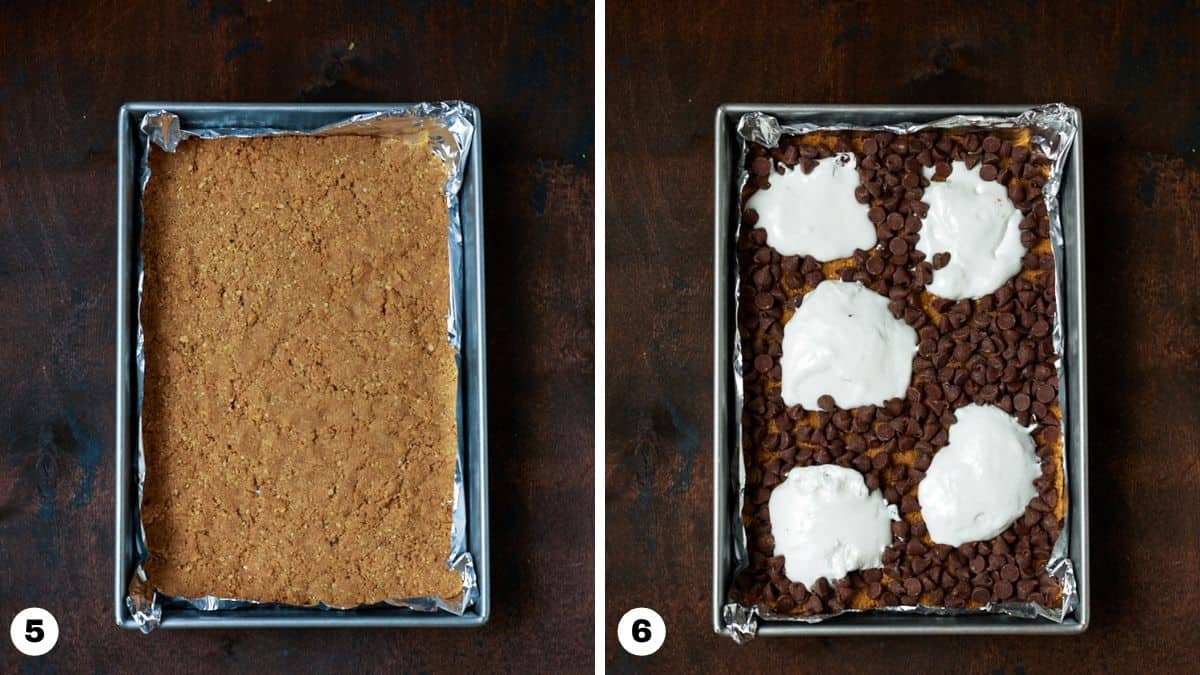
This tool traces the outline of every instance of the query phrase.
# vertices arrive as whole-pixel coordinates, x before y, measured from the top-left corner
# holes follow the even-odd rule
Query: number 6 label
[[[52,614],[44,609],[34,607],[22,610],[14,618],[10,627],[10,637],[17,650],[28,656],[40,656],[49,652],[56,645],[59,635],[59,628],[56,620]]]
[[[617,631],[620,644],[629,653],[638,656],[645,656],[650,655],[658,651],[664,643],[666,635],[666,628],[662,617],[654,610],[644,607],[640,607],[627,611],[620,620]]]

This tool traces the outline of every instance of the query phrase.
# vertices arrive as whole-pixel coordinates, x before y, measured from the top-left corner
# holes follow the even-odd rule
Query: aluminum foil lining
[[[400,138],[426,132],[434,152],[447,164],[448,176],[444,189],[448,212],[448,262],[450,269],[450,304],[447,315],[447,340],[458,352],[461,347],[464,288],[463,232],[461,223],[459,197],[474,132],[468,106],[458,101],[410,104],[352,116],[315,129],[227,126],[208,128],[186,128],[179,115],[163,110],[146,114],[139,125],[144,146],[139,166],[141,193],[150,179],[149,158],[152,144],[167,152],[174,152],[180,142],[189,139],[247,138],[286,135],[323,136],[358,135]],[[147,634],[161,623],[163,606],[187,607],[203,611],[226,610],[256,606],[287,607],[297,606],[212,596],[193,598],[162,595],[148,581],[143,565],[149,554],[140,514],[146,470],[145,450],[141,433],[145,367],[144,334],[141,322],[144,268],[139,247],[137,258],[137,298],[138,318],[135,361],[137,370],[136,385],[139,434],[137,446],[138,484],[136,549],[137,562],[125,601],[140,631]],[[463,472],[465,454],[461,391],[457,405],[459,436],[454,484],[452,520],[447,566],[462,576],[462,593],[450,599],[435,596],[386,599],[384,604],[425,612],[443,610],[460,616],[477,601],[478,591],[474,562],[467,545],[467,510],[464,497]],[[136,227],[139,242],[143,225],[140,193]],[[325,611],[351,609],[323,604],[304,606]],[[461,378],[461,353],[457,353],[456,364]]]
[[[1049,215],[1050,238],[1055,265],[1056,309],[1052,335],[1060,381],[1065,382],[1061,356],[1064,352],[1063,262],[1065,258],[1061,208],[1058,197],[1069,151],[1079,128],[1078,111],[1064,104],[1056,103],[1036,107],[1011,117],[975,115],[957,115],[923,123],[900,123],[888,125],[824,124],[791,121],[763,112],[745,113],[736,127],[742,143],[735,199],[739,205],[737,237],[742,233],[741,191],[750,177],[745,165],[750,142],[770,148],[776,147],[783,136],[826,131],[886,131],[898,134],[911,134],[930,128],[969,128],[977,130],[1027,128],[1032,131],[1031,143],[1052,161],[1051,172],[1042,191]],[[1068,553],[1070,530],[1069,512],[1046,565],[1046,572],[1059,581],[1063,590],[1061,607],[1051,608],[1032,603],[990,603],[979,609],[934,608],[906,605],[864,610],[848,609],[842,612],[805,616],[778,614],[761,605],[746,606],[738,603],[732,588],[722,612],[723,631],[740,644],[753,639],[757,633],[759,620],[818,623],[843,614],[881,612],[952,616],[987,614],[1004,614],[1027,619],[1044,618],[1060,623],[1076,608],[1078,593],[1073,565]],[[741,519],[745,487],[745,465],[740,412],[744,404],[743,371],[740,334],[736,325],[731,343],[735,393],[735,434],[738,459],[736,463],[737,511],[733,520],[735,576],[749,565],[746,530]],[[734,262],[734,316],[737,316],[740,280],[736,256]],[[1061,427],[1068,428],[1069,405],[1060,403]],[[1062,464],[1064,492],[1069,486],[1068,467],[1064,457]]]

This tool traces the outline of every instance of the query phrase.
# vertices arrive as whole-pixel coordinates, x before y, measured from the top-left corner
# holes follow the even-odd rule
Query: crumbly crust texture
[[[144,291],[141,309],[146,357],[143,438],[147,468],[142,515],[151,554],[146,566],[150,583],[168,596],[214,596],[301,605],[351,606],[394,598],[425,596],[456,597],[461,591],[461,577],[447,567],[457,441],[455,411],[457,380],[454,350],[447,341],[448,274],[446,169],[426,139],[410,140],[352,136],[320,137],[284,136],[253,139],[188,140],[172,154],[154,150],[144,200]]]

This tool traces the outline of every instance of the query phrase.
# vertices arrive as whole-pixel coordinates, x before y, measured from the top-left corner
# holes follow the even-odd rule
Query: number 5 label
[[[662,617],[655,611],[648,608],[641,607],[627,611],[620,620],[617,631],[620,644],[629,653],[638,656],[645,656],[650,655],[658,651],[664,643],[666,635],[666,628]]]
[[[28,656],[40,656],[49,652],[56,645],[59,635],[59,628],[56,620],[52,614],[44,609],[34,607],[25,609],[17,614],[10,627],[10,637],[17,650]]]

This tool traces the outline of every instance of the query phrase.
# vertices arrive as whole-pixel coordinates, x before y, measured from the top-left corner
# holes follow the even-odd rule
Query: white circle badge
[[[28,656],[40,656],[49,652],[56,645],[59,635],[59,628],[56,620],[52,614],[43,608],[32,607],[20,611],[13,620],[10,627],[10,637],[17,650]]]
[[[664,643],[666,635],[665,623],[660,615],[652,609],[640,607],[626,612],[620,620],[617,628],[620,645],[629,653],[638,656],[648,656],[658,651]]]

